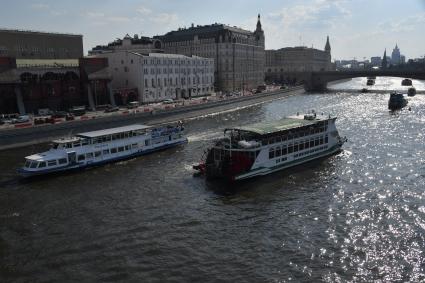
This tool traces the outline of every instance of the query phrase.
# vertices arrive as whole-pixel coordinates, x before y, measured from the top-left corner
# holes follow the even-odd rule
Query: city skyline
[[[84,53],[96,45],[108,43],[116,38],[122,38],[126,34],[140,34],[144,36],[151,36],[163,34],[169,31],[193,25],[208,25],[216,22],[251,30],[255,29],[258,13],[260,13],[266,40],[266,49],[278,49],[284,47],[303,45],[320,49],[324,48],[327,36],[329,34],[333,59],[369,59],[373,56],[382,56],[384,49],[391,50],[397,43],[406,58],[424,57],[425,38],[421,34],[421,26],[425,24],[425,1],[413,0],[403,2],[378,0],[372,1],[361,0],[357,1],[339,0],[335,1],[325,0],[307,0],[294,2],[272,0],[264,2],[239,0],[230,2],[220,0],[203,2],[201,6],[194,0],[179,1],[165,0],[160,2],[149,0],[142,1],[128,0],[125,5],[110,1],[94,1],[88,3],[78,0],[73,2],[41,1],[19,1],[4,3],[0,14],[2,18],[1,28],[38,30],[53,32],[78,33],[84,36]]]

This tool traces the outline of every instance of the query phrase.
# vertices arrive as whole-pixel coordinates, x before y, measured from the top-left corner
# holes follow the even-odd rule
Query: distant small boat
[[[390,98],[388,104],[388,108],[391,110],[395,110],[400,109],[406,106],[408,102],[404,97],[404,96],[402,93],[394,92],[390,94]]]
[[[408,96],[412,97],[416,95],[416,89],[414,87],[410,87],[408,90]]]
[[[371,79],[368,79],[367,81],[367,85],[370,86],[374,85],[375,84],[375,80]]]
[[[403,79],[401,85],[404,86],[412,86],[412,80],[408,79]]]

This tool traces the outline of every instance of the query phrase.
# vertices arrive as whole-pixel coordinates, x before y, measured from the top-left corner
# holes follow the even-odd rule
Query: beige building
[[[162,101],[168,99],[175,99],[195,97],[211,94],[214,90],[214,59],[204,58],[196,56],[186,56],[182,55],[157,53],[143,54],[131,51],[113,51],[115,52],[104,53],[96,55],[96,57],[108,57],[109,71],[112,77],[111,87],[114,94],[119,98],[128,102],[137,100],[142,103],[146,103]]]
[[[245,89],[252,89],[264,83],[265,39],[261,24],[259,14],[256,30],[253,32],[221,24],[215,24],[203,26],[195,26],[170,32],[162,36],[156,36],[155,39],[159,39],[163,43],[163,47],[166,53],[182,54],[188,56],[194,55],[214,59],[215,73],[215,86],[217,90],[228,91],[235,91]]]
[[[300,73],[322,71],[329,71],[335,69],[331,61],[331,48],[329,42],[329,36],[325,46],[325,50],[321,50],[305,47],[289,47],[276,50],[266,50],[266,55],[265,72],[267,81],[284,82],[288,80],[292,80],[299,75],[296,74]]]
[[[82,35],[51,33],[31,31],[0,29],[0,56],[9,57],[20,59],[77,59],[83,57],[83,42]]]

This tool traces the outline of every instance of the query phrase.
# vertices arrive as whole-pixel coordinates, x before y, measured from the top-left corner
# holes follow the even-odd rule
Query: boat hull
[[[89,163],[78,163],[61,167],[43,170],[32,171],[21,168],[17,169],[17,173],[22,177],[27,178],[39,176],[49,175],[50,174],[61,173],[79,170],[83,170],[91,167],[95,167],[117,162],[130,159],[149,154],[159,151],[174,147],[188,143],[188,138],[184,139],[184,140],[173,143],[162,145],[155,148],[145,150],[141,150],[137,152],[128,155],[111,158],[106,160],[96,161]]]

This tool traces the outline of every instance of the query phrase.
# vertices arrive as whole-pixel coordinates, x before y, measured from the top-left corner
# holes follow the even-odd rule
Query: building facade
[[[256,30],[253,32],[221,24],[215,24],[203,26],[195,26],[193,25],[189,28],[172,31],[162,36],[156,36],[155,39],[159,39],[163,43],[163,47],[166,53],[179,54],[187,56],[199,56],[214,59],[215,86],[217,90],[224,91],[236,91],[244,89],[252,89],[264,83],[265,38],[260,19],[260,15],[258,15]]]
[[[145,54],[129,51],[117,51],[95,55],[97,57],[103,57],[108,59],[109,71],[112,77],[111,87],[117,104],[125,104],[131,101],[138,101],[142,103],[146,103],[162,101],[168,99],[175,99],[195,97],[211,94],[214,90],[214,60],[209,58],[203,58],[196,56],[188,56],[173,54],[153,53]]]
[[[5,30],[0,30],[0,114],[11,113],[18,113],[22,114],[31,113],[37,114],[38,110],[46,108],[53,110],[67,110],[71,107],[85,105],[95,110],[97,105],[113,103],[110,95],[110,76],[107,72],[108,60],[83,59],[82,35],[61,34],[29,31]]]
[[[300,74],[308,72],[325,71],[334,70],[334,66],[331,61],[331,49],[328,36],[324,51],[312,48],[302,47],[289,47],[276,50],[266,50],[265,72],[266,76],[266,81],[272,82],[289,83],[289,84],[294,83],[302,77]]]
[[[160,40],[147,37],[140,37],[136,34],[132,37],[127,34],[123,39],[118,39],[106,45],[99,45],[93,48],[89,51],[89,55],[94,55],[116,51],[131,51],[144,54],[153,53],[164,53],[162,42]]]
[[[51,33],[31,31],[0,29],[0,56],[9,57],[20,59],[73,59],[83,57],[83,40],[82,35]]]

